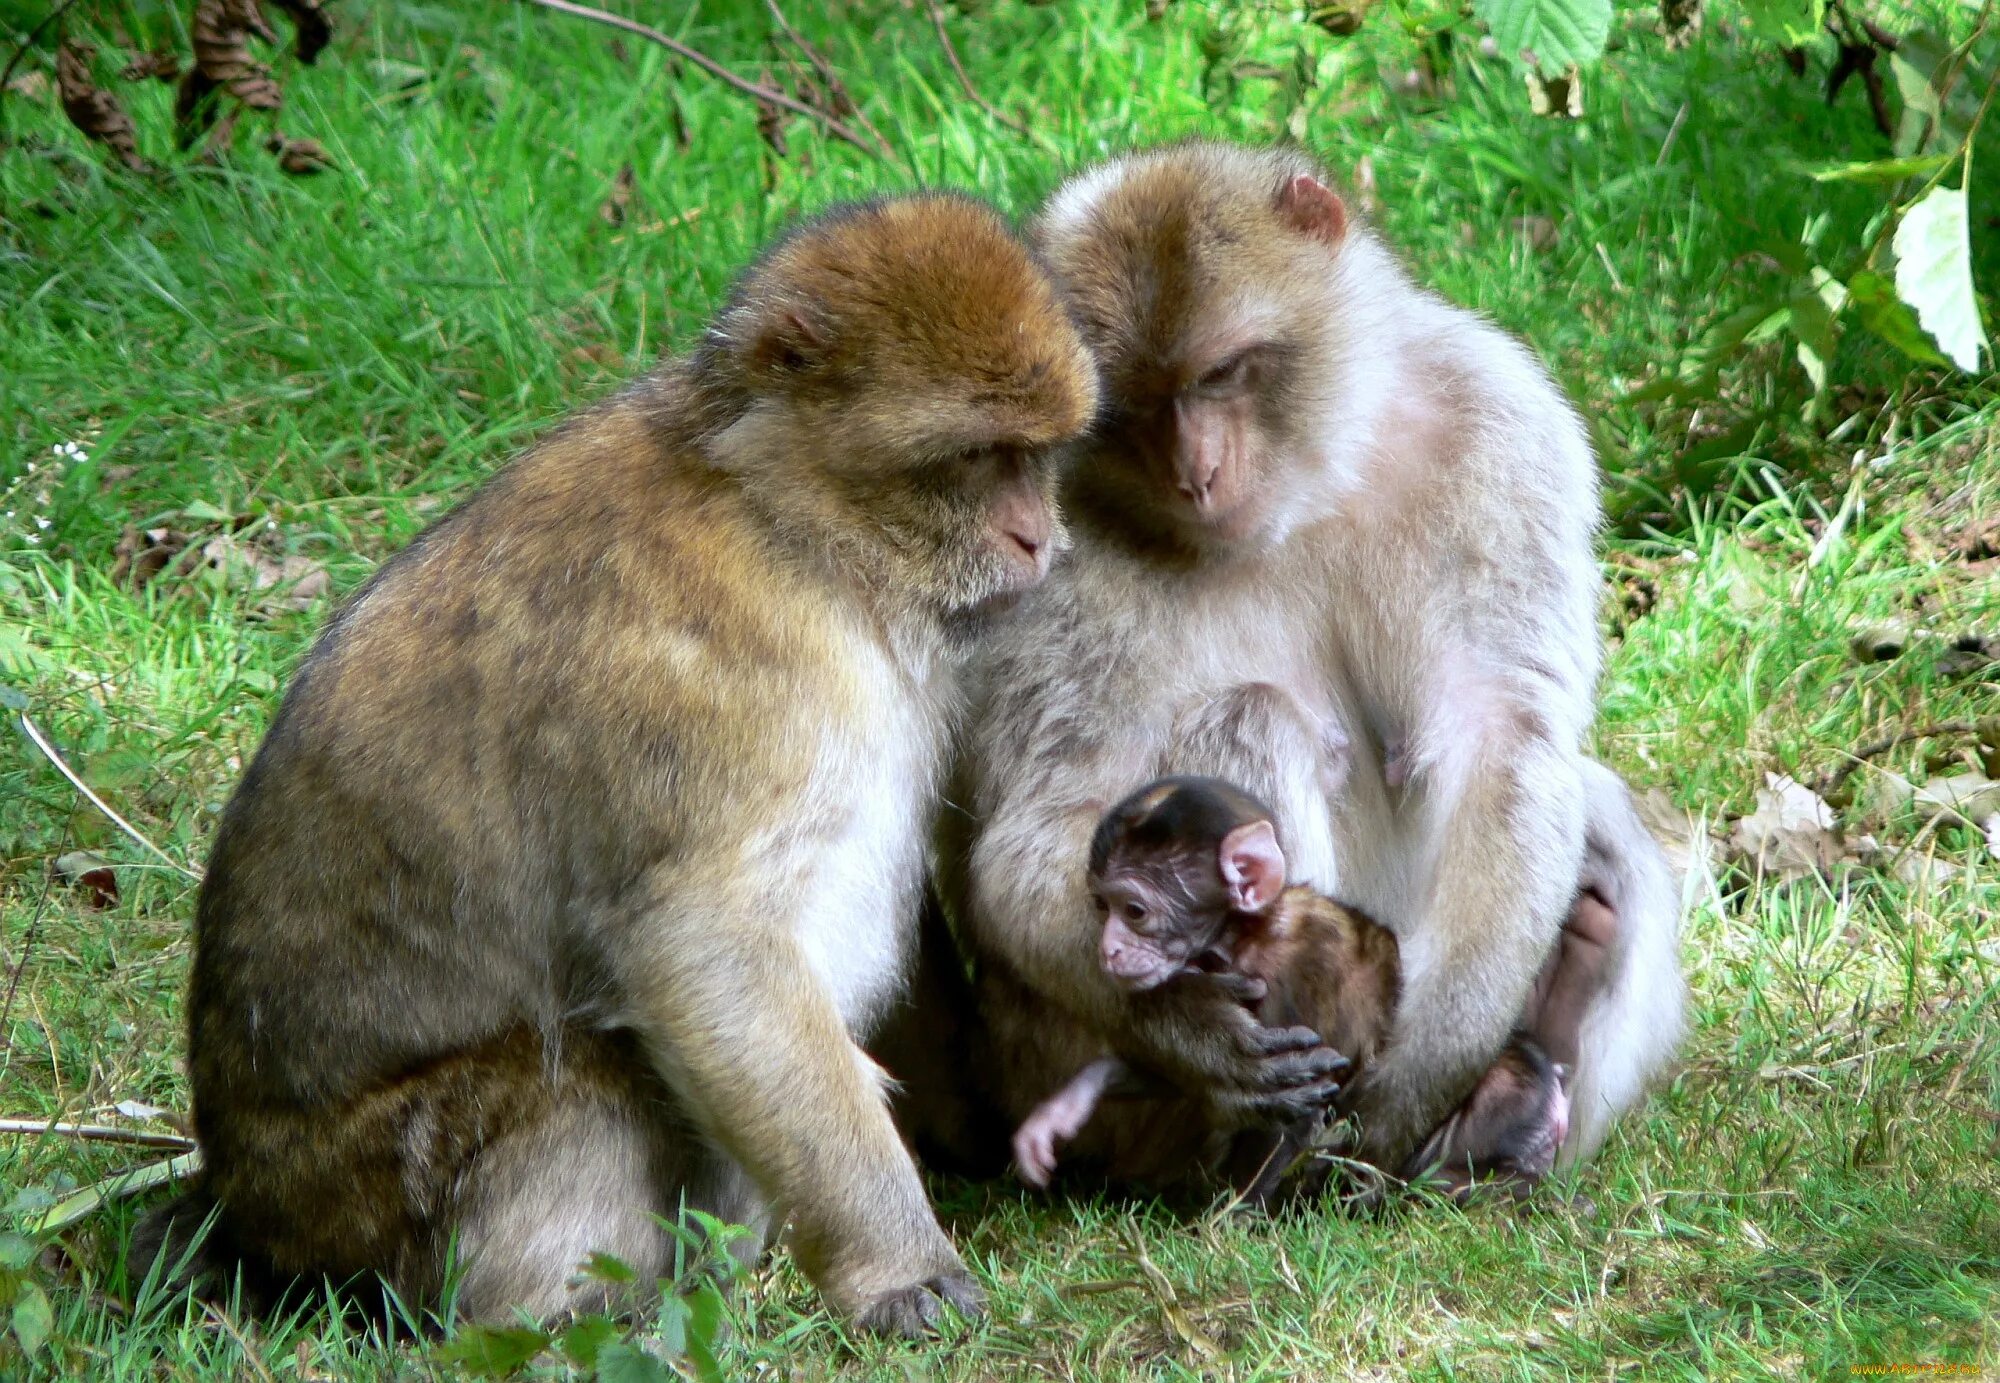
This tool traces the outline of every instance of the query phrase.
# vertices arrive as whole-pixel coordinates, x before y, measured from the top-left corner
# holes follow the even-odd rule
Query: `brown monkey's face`
[[[967,197],[928,195],[854,208],[798,230],[748,276],[710,338],[734,367],[737,416],[713,446],[724,465],[755,467],[766,502],[788,520],[839,535],[856,566],[948,610],[961,610],[1035,584],[1067,539],[1056,510],[1055,459],[1087,426],[1098,402],[1095,366],[1047,275],[996,213]]]
[[[1226,901],[1219,887],[1207,898],[1193,898],[1182,880],[1157,869],[1114,861],[1106,871],[1089,879],[1091,902],[1101,924],[1100,961],[1106,973],[1126,989],[1135,992],[1156,988],[1187,968],[1218,939],[1226,920]]]
[[[1080,176],[1053,197],[1037,222],[1037,235],[1100,362],[1105,392],[1100,417],[1079,458],[1071,488],[1080,514],[1103,528],[1151,535],[1200,550],[1279,537],[1312,467],[1310,385],[1321,374],[1331,314],[1326,287],[1346,222],[1340,202],[1296,157],[1194,144],[1138,156]]]

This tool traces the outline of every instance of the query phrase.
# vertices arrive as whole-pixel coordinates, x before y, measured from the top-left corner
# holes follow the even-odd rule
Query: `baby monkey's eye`
[[[1136,902],[1127,902],[1124,906],[1123,911],[1126,918],[1132,921],[1141,921],[1146,917],[1147,911],[1144,906]]]

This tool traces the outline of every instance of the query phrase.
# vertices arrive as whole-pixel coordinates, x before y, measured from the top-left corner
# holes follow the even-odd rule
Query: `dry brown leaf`
[[[308,138],[290,138],[275,130],[266,141],[266,148],[277,156],[280,168],[286,173],[296,175],[310,175],[325,171],[333,166],[331,155],[318,141]]]
[[[266,65],[252,58],[247,42],[252,34],[275,44],[276,38],[255,0],[199,0],[191,24],[195,64],[190,77],[198,73],[209,89],[225,88],[238,100],[251,109],[274,111],[282,105],[282,92]]]
[[[1660,28],[1668,52],[1678,51],[1690,45],[1701,32],[1703,20],[1703,0],[1660,0]]]
[[[109,861],[94,852],[81,850],[62,855],[53,862],[53,870],[57,878],[68,887],[78,890],[83,896],[85,906],[92,910],[101,910],[117,905],[119,894],[117,879]]]
[[[201,549],[202,560],[221,573],[228,584],[271,594],[264,604],[273,608],[294,611],[306,611],[330,590],[330,579],[324,568],[312,559],[294,555],[273,557],[254,545],[227,534],[209,540]]]
[[[90,66],[96,50],[86,45],[65,40],[57,51],[57,81],[63,109],[70,122],[90,139],[105,144],[128,169],[137,172],[150,171],[150,166],[138,151],[135,126],[114,96],[94,85]]]
[[[1659,844],[1678,882],[1684,879],[1698,852],[1706,856],[1707,842],[1694,815],[1676,804],[1664,789],[1655,786],[1643,793],[1634,793],[1633,804],[1637,815]]]
[[[1730,858],[1755,875],[1787,881],[1817,874],[1830,874],[1838,863],[1850,856],[1830,806],[1816,794],[1786,775],[1766,773],[1767,787],[1757,793],[1757,809],[1736,821],[1726,842]]]
[[[599,205],[598,214],[601,220],[613,227],[623,225],[628,218],[634,199],[635,173],[634,166],[629,161],[621,166],[616,175],[610,192]]]
[[[186,548],[189,540],[187,533],[164,527],[141,530],[133,525],[126,525],[115,547],[112,577],[115,583],[135,591],[144,587],[169,567]]]
[[[31,103],[40,104],[46,100],[51,90],[50,80],[42,73],[37,71],[29,71],[13,78],[7,83],[6,90]]]
[[[294,29],[294,55],[303,63],[311,65],[331,40],[332,32],[330,20],[322,8],[321,0],[273,0],[274,4],[286,14]]]
[[[120,72],[121,79],[129,81],[143,80],[148,78],[170,83],[178,79],[181,72],[180,59],[172,50],[163,48],[154,52],[134,56]]]

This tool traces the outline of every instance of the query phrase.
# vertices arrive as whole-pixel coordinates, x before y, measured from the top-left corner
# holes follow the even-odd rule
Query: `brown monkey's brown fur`
[[[150,1222],[134,1258],[186,1238],[218,1206],[207,1262],[285,1279],[379,1272],[413,1306],[434,1302],[456,1251],[463,1315],[556,1314],[582,1302],[569,1278],[592,1249],[624,1257],[646,1282],[667,1266],[670,1241],[653,1219],[685,1204],[752,1225],[788,1215],[796,1256],[838,1307],[871,1327],[910,1331],[979,1295],[935,1219],[883,1106],[879,1071],[856,1046],[893,1001],[916,922],[925,840],[954,719],[965,636],[986,602],[1039,580],[1063,537],[1051,508],[1052,454],[1094,410],[1093,369],[1047,282],[997,215],[969,198],[935,195],[849,207],[804,225],[752,267],[697,348],[559,429],[393,560],[340,612],[307,659],[223,819],[199,903],[189,1013],[195,1124],[208,1167],[198,1191]]]

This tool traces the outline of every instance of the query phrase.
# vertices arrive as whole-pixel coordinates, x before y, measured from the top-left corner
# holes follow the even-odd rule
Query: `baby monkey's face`
[[[1101,925],[1100,962],[1108,975],[1132,993],[1152,989],[1198,962],[1203,952],[1215,944],[1227,920],[1228,898],[1219,876],[1200,888],[1201,881],[1182,878],[1178,869],[1163,870],[1114,857],[1104,872],[1089,877],[1091,901]]]

